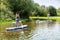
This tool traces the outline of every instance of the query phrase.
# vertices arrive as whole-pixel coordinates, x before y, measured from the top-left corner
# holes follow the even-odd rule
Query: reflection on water
[[[42,23],[37,24],[33,22],[28,22],[26,24],[28,24],[28,27],[26,29],[22,29],[22,30],[15,30],[15,31],[5,31],[4,29],[2,31],[0,31],[0,40],[60,40],[60,26],[59,26],[60,24],[57,21],[52,21],[52,22],[41,22]],[[9,24],[10,27],[11,25],[13,26],[12,24]],[[1,25],[1,28],[3,26],[5,28],[3,25]],[[7,27],[8,27],[8,26]],[[0,30],[1,30],[1,29]]]

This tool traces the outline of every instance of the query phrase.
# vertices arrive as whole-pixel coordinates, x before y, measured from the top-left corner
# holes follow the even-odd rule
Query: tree
[[[38,16],[46,16],[48,11],[47,10],[45,6],[39,6],[37,3],[36,5],[36,9],[35,7],[36,13],[35,15]]]
[[[8,0],[8,4],[10,5],[8,5],[11,10],[14,14],[18,11],[20,12],[21,17],[25,18],[29,18],[30,12],[32,11],[33,5],[32,7],[33,1],[31,0]]]
[[[57,16],[57,14],[56,10],[53,6],[49,6],[48,9],[49,14],[50,12],[50,16]]]
[[[57,15],[60,16],[60,8],[58,8],[57,11]]]
[[[7,5],[8,5],[7,0],[2,0],[0,4],[0,20],[5,20],[3,19],[7,20],[8,18],[8,20],[12,18],[13,17],[11,13],[12,13],[10,9],[9,9]]]

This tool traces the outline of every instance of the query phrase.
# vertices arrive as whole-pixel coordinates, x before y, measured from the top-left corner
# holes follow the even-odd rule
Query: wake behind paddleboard
[[[15,27],[6,28],[7,32],[8,31],[16,30],[25,28],[29,25],[24,25]]]

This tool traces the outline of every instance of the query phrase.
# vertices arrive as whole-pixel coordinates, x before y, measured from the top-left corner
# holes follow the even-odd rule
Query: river
[[[45,21],[43,22],[39,23],[31,22],[24,23],[28,25],[27,28],[23,29],[16,30],[12,31],[6,31],[5,29],[6,25],[7,27],[10,26],[14,26],[11,24],[5,25],[7,24],[3,25],[0,24],[0,40],[60,40],[60,23],[57,21],[53,21],[49,22]],[[1,30],[1,28],[2,28],[2,29]]]

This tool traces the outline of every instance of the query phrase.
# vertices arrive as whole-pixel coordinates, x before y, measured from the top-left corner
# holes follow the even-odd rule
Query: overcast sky
[[[60,6],[60,0],[34,0],[34,2],[39,4],[40,5],[45,5],[46,7],[50,6],[54,6],[55,8],[59,8]]]

